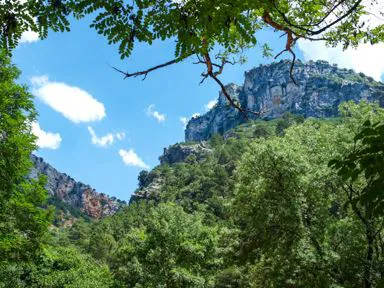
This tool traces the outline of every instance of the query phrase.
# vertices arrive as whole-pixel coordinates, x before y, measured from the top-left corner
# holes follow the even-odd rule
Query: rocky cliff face
[[[124,203],[115,198],[111,198],[104,194],[96,192],[95,190],[88,185],[76,181],[66,174],[58,172],[55,168],[45,162],[42,158],[32,155],[31,158],[34,164],[34,167],[30,174],[30,178],[37,178],[39,174],[47,175],[47,182],[46,187],[51,196],[64,202],[68,206],[74,209],[77,209],[88,216],[97,219],[114,214]]]
[[[297,85],[291,80],[289,75],[290,61],[283,60],[279,62],[255,68],[245,73],[245,80],[242,86],[231,84],[226,87],[232,97],[238,100],[245,109],[263,113],[259,118],[268,119],[280,117],[285,112],[289,112],[307,117],[332,117],[338,115],[338,106],[341,102],[351,100],[358,102],[362,100],[379,102],[380,106],[384,106],[384,83],[377,82],[361,73],[356,73],[352,70],[340,69],[335,65],[331,65],[327,62],[321,61],[303,63],[299,61],[296,63],[293,75]],[[200,141],[209,139],[213,134],[218,133],[222,134],[245,121],[243,115],[228,105],[224,96],[220,94],[217,105],[206,114],[190,120],[185,131],[185,141]],[[252,114],[249,118],[256,118]]]
[[[208,157],[212,152],[213,154],[213,149],[209,143],[205,141],[202,141],[198,143],[179,143],[168,147],[164,149],[163,155],[159,157],[160,162],[160,166],[167,165],[172,165],[177,163],[186,162],[190,160],[195,161],[202,161]],[[161,173],[157,173],[156,167],[155,169],[147,173],[142,174],[141,177],[144,177],[141,182],[139,179],[139,187],[134,193],[131,197],[130,202],[133,202],[144,199],[157,199],[162,187],[165,183]]]
[[[162,156],[161,155],[159,159],[161,165],[166,164],[172,165],[172,164],[186,161],[188,157],[193,156],[198,161],[203,159],[212,152],[212,150],[207,142],[199,142],[201,143],[191,144],[182,143],[173,145],[167,148],[164,148],[164,152]]]

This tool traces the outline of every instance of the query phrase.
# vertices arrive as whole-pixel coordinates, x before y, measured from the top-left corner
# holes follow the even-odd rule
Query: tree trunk
[[[370,223],[366,223],[368,224],[366,228],[366,238],[368,247],[367,248],[366,261],[364,269],[364,288],[371,288],[372,286],[371,272],[373,259],[373,254],[374,252],[373,247],[374,241],[374,237],[371,225]]]

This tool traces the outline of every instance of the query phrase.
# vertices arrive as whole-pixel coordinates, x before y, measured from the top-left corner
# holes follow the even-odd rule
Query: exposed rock
[[[294,84],[289,75],[290,62],[285,59],[277,63],[260,66],[245,73],[245,80],[243,86],[232,84],[226,86],[230,95],[240,103],[245,109],[257,112],[264,112],[260,118],[269,119],[280,117],[285,112],[289,112],[307,117],[332,117],[338,115],[338,106],[341,102],[352,100],[356,102],[363,100],[371,102],[378,101],[380,105],[384,107],[384,83],[377,82],[361,73],[357,73],[349,69],[340,69],[335,65],[331,65],[325,61],[309,61],[308,63],[296,62],[293,76],[298,85]],[[215,133],[223,134],[234,127],[245,122],[243,115],[233,108],[229,106],[224,96],[220,94],[218,104],[204,115],[191,119],[188,124],[185,133],[185,141],[200,141],[209,139]],[[253,115],[248,117],[255,119]]]
[[[34,164],[34,167],[31,171],[30,178],[37,178],[39,174],[47,175],[47,182],[46,187],[51,196],[64,202],[74,209],[78,209],[83,213],[92,218],[98,219],[107,216],[113,215],[121,206],[124,202],[120,201],[115,198],[111,198],[104,194],[97,192],[90,186],[76,181],[65,173],[61,173],[45,162],[42,158],[32,155],[31,158]]]
[[[145,186],[138,189],[132,195],[130,199],[130,203],[132,203],[139,200],[145,200],[143,199],[150,200],[156,200],[161,190],[161,188],[163,184],[162,178],[157,176],[156,176]]]
[[[164,154],[159,158],[161,165],[166,163],[170,165],[179,162],[183,162],[191,155],[195,156],[197,161],[205,158],[208,154],[212,152],[212,151],[207,142],[196,143],[192,144],[188,143],[176,144],[164,149]]]
[[[213,151],[209,143],[204,141],[197,143],[180,143],[176,144],[164,149],[163,155],[159,158],[161,165],[171,165],[178,163],[185,162],[189,160],[200,161],[204,159],[212,153]],[[154,170],[147,172],[143,171],[139,177],[139,187],[134,193],[131,197],[130,203],[140,200],[153,200],[157,201],[162,188],[165,183],[161,173],[158,173],[158,170],[154,169]],[[141,176],[142,180],[140,181]]]

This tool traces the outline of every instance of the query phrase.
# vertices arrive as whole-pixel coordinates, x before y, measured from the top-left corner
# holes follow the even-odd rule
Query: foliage
[[[376,287],[381,278],[383,264],[382,217],[369,215],[361,204],[351,205],[350,196],[345,189],[342,179],[328,164],[331,159],[342,157],[355,146],[354,135],[365,129],[364,122],[368,119],[375,120],[384,119],[384,110],[374,105],[348,103],[340,106],[342,118],[334,120],[322,120],[310,119],[287,128],[283,136],[271,135],[265,138],[253,137],[254,127],[261,127],[273,132],[279,120],[262,124],[258,122],[244,125],[225,140],[216,134],[209,142],[213,151],[207,157],[170,165],[164,164],[149,172],[142,173],[145,179],[139,189],[149,189],[150,193],[142,200],[137,200],[117,214],[94,225],[89,235],[85,234],[79,238],[88,239],[82,249],[109,266],[119,287],[152,287],[156,285],[178,287]],[[365,178],[361,177],[359,184],[364,188]]]
[[[355,182],[363,175],[366,184],[362,189],[361,194],[353,200],[359,201],[364,206],[368,208],[370,212],[376,215],[382,215],[384,212],[384,195],[383,191],[384,185],[384,122],[377,122],[373,124],[368,119],[364,124],[363,129],[354,137],[355,144],[350,153],[346,155],[344,159],[340,160],[334,160],[330,162],[330,166],[338,169],[338,173],[343,179],[351,185]]]
[[[101,288],[112,287],[113,281],[108,269],[105,265],[100,265],[88,256],[80,254],[74,247],[62,248],[45,248],[43,253],[32,263],[25,263],[3,264],[0,267],[0,287],[14,287],[59,288],[63,287],[70,288]]]
[[[354,146],[353,139],[354,132],[362,129],[364,121],[367,117],[383,118],[383,109],[364,103],[358,105],[350,103],[341,107],[345,116],[342,122],[336,125],[316,120],[307,120],[304,124],[287,129],[284,137],[257,141],[252,144],[251,148],[243,157],[237,173],[236,195],[234,209],[238,212],[239,222],[242,228],[242,257],[252,266],[248,271],[249,282],[265,287],[374,287],[380,277],[382,261],[380,247],[374,254],[373,246],[381,247],[382,227],[383,218],[374,217],[361,206],[351,203],[350,193],[345,188],[340,178],[327,166],[330,160],[341,156]]]
[[[285,132],[283,131],[289,127],[297,123],[303,123],[304,121],[304,117],[300,115],[295,115],[289,112],[285,112],[282,118],[278,120],[276,127],[276,129],[275,134],[279,136],[283,136]]]
[[[36,149],[35,138],[31,131],[31,123],[36,120],[36,114],[31,96],[26,87],[15,83],[20,73],[7,56],[3,52],[0,57],[0,201],[0,287],[107,287],[113,284],[107,266],[98,264],[88,256],[79,253],[77,249],[56,247],[53,243],[62,244],[51,239],[47,232],[52,221],[52,210],[47,204],[47,192],[45,188],[45,180],[42,176],[36,180],[27,179],[32,165],[30,154]],[[73,226],[69,234],[70,239],[78,245],[85,245],[83,237],[88,234],[87,227],[79,222]]]
[[[0,32],[0,49],[5,49],[9,50],[15,48],[18,44],[22,36],[23,32],[32,32],[39,33],[40,38],[46,38],[48,34],[48,29],[52,29],[54,31],[69,31],[69,25],[68,16],[70,11],[66,5],[65,1],[58,0],[54,1],[42,0],[29,0],[25,1],[17,0],[7,0],[0,3],[0,21],[1,25]]]
[[[215,270],[223,264],[220,254],[220,235],[225,232],[220,232],[216,226],[207,226],[203,224],[203,218],[201,214],[188,214],[178,205],[166,203],[155,206],[148,204],[135,204],[103,223],[91,237],[91,243],[99,243],[99,248],[91,251],[96,257],[100,258],[99,250],[106,251],[106,259],[120,287],[211,287]],[[111,236],[112,246],[101,240]],[[110,248],[106,250],[101,248],[100,245],[105,245]]]
[[[376,1],[346,0],[338,2],[330,1],[306,1],[302,3],[295,0],[264,1],[244,0],[201,0],[197,1],[187,0],[136,0],[128,2],[121,0],[66,0],[44,1],[40,0],[12,1],[7,0],[0,3],[1,41],[1,48],[11,49],[17,46],[23,32],[28,31],[38,32],[41,38],[46,38],[49,29],[56,31],[68,31],[70,26],[68,20],[71,15],[78,19],[90,15],[94,17],[91,27],[107,38],[110,44],[118,44],[121,58],[131,56],[136,41],[151,44],[157,40],[175,39],[175,60],[160,66],[159,68],[182,61],[192,55],[203,56],[204,60],[199,62],[207,66],[207,75],[216,77],[221,71],[216,75],[212,74],[212,63],[209,54],[215,47],[221,47],[222,51],[219,58],[223,58],[223,67],[229,55],[241,53],[245,48],[260,46],[263,55],[270,55],[269,43],[258,43],[256,32],[265,27],[271,27],[286,34],[286,51],[293,54],[292,48],[298,38],[323,40],[332,46],[342,42],[344,48],[363,42],[377,43],[383,41],[383,25],[372,26],[363,21]],[[133,73],[132,76],[147,75],[150,71],[137,74]]]
[[[33,106],[32,97],[28,92],[26,87],[15,83],[20,73],[15,66],[10,63],[10,59],[3,52],[0,56],[0,171],[0,252],[2,261],[10,260],[17,261],[29,259],[39,250],[41,237],[45,234],[50,223],[50,210],[45,207],[47,193],[44,187],[44,179],[28,180],[26,178],[31,167],[30,153],[35,149],[35,138],[32,134],[30,125],[35,119],[36,113]]]
[[[99,33],[107,37],[110,43],[118,43],[121,56],[125,57],[130,55],[134,47],[134,40],[151,44],[154,40],[176,39],[175,56],[182,59],[192,54],[204,54],[216,45],[223,47],[229,53],[236,52],[245,47],[254,46],[258,43],[255,32],[268,24],[276,29],[280,26],[293,32],[295,36],[308,37],[316,37],[321,29],[325,32],[322,36],[334,45],[343,42],[344,48],[362,41],[369,41],[376,43],[382,40],[382,26],[376,27],[370,27],[361,23],[360,19],[373,0],[366,3],[359,1],[343,1],[337,5],[331,1],[307,1],[302,5],[297,5],[297,1],[288,0],[280,1],[253,1],[243,0],[217,1],[207,0],[191,1],[187,0],[175,1],[168,0],[154,1],[145,1],[139,0],[128,3],[121,1],[84,1],[68,3],[78,17],[83,17],[88,14],[98,11],[92,25]],[[340,21],[333,23],[329,18],[332,10],[336,19],[343,17]],[[267,21],[266,12],[273,22]],[[263,52],[267,53],[268,49]]]
[[[36,116],[31,97],[26,88],[14,83],[20,73],[3,54],[0,58],[0,228],[0,287],[234,287],[328,287],[363,288],[378,287],[383,283],[384,268],[383,195],[383,157],[384,109],[364,102],[359,104],[347,103],[340,105],[340,119],[305,119],[286,113],[280,120],[247,122],[223,136],[215,135],[211,138],[202,157],[192,156],[180,163],[160,165],[151,171],[142,171],[139,176],[138,198],[113,216],[95,222],[79,219],[70,227],[48,229],[51,213],[47,206],[43,178],[33,181],[26,179],[31,166],[30,153],[36,148],[30,126]],[[68,208],[62,204],[59,208],[64,211]]]

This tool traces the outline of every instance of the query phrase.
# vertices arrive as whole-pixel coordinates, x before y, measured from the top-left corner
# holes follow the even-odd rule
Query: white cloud
[[[325,60],[331,63],[335,63],[342,68],[351,68],[358,72],[362,72],[369,76],[370,76],[379,81],[384,73],[384,57],[382,57],[384,49],[384,44],[381,43],[376,45],[364,44],[359,45],[357,49],[349,48],[347,50],[343,51],[341,47],[326,47],[323,42],[312,42],[308,40],[299,40],[298,45],[299,49],[303,52],[305,60]]]
[[[40,40],[39,35],[39,34],[33,31],[27,31],[23,32],[19,41],[19,43],[31,43],[36,42]]]
[[[80,88],[63,83],[49,81],[48,76],[38,76],[30,78],[33,86],[33,93],[45,103],[71,121],[75,123],[97,121],[103,119],[106,115],[104,105],[87,92]]]
[[[201,115],[198,113],[194,113],[190,118],[186,117],[183,117],[185,116],[179,118],[180,122],[183,124],[183,128],[185,129],[189,121],[194,118],[198,117]]]
[[[91,142],[95,145],[101,147],[107,147],[111,145],[115,142],[115,138],[120,141],[124,139],[125,137],[125,132],[109,133],[104,136],[100,137],[97,136],[95,132],[91,126],[88,126],[88,130],[91,136]]]
[[[166,116],[165,114],[161,114],[161,113],[155,110],[154,111],[155,105],[152,104],[148,106],[147,111],[147,115],[156,118],[158,122],[164,122],[165,120],[165,116]]]
[[[47,75],[43,75],[41,76],[35,76],[31,78],[31,82],[34,87],[38,87],[43,86],[48,83],[49,83],[49,80]]]
[[[126,132],[117,132],[116,134],[116,138],[121,141],[122,140],[124,140],[126,136],[125,133]]]
[[[362,72],[367,75],[372,77],[376,80],[381,80],[384,73],[384,58],[382,57],[384,48],[384,44],[383,43],[372,45],[368,43],[360,44],[356,49],[350,48],[343,50],[341,46],[333,47],[327,47],[324,42],[320,41],[298,40],[298,48],[303,52],[305,60],[325,60],[331,63],[336,63],[340,67],[353,69],[357,72]],[[382,17],[379,12],[384,10],[384,1],[382,0],[373,1],[367,0],[363,0],[362,3],[367,13],[361,17],[360,21],[361,25],[364,21],[364,29],[372,29],[383,24]]]
[[[128,150],[130,151],[123,150],[125,149],[120,149],[119,151],[119,155],[120,155],[123,161],[126,165],[131,166],[137,167],[145,169],[149,169],[149,166],[143,162],[143,160],[139,158],[139,156],[135,153],[133,149]]]
[[[36,145],[40,147],[41,148],[54,149],[52,150],[58,149],[62,140],[62,139],[59,133],[53,133],[42,130],[38,122],[32,122],[31,125],[31,129],[33,134],[38,138],[36,141]]]
[[[217,103],[217,99],[214,99],[210,101],[205,105],[205,109],[208,111],[212,109]]]
[[[189,120],[187,117],[180,117],[179,119],[183,125],[183,126],[185,129],[187,125]]]
[[[113,144],[114,140],[114,137],[112,133],[108,133],[107,135],[100,137],[97,136],[92,127],[88,126],[88,130],[91,135],[91,140],[94,145],[102,147],[107,147]]]

